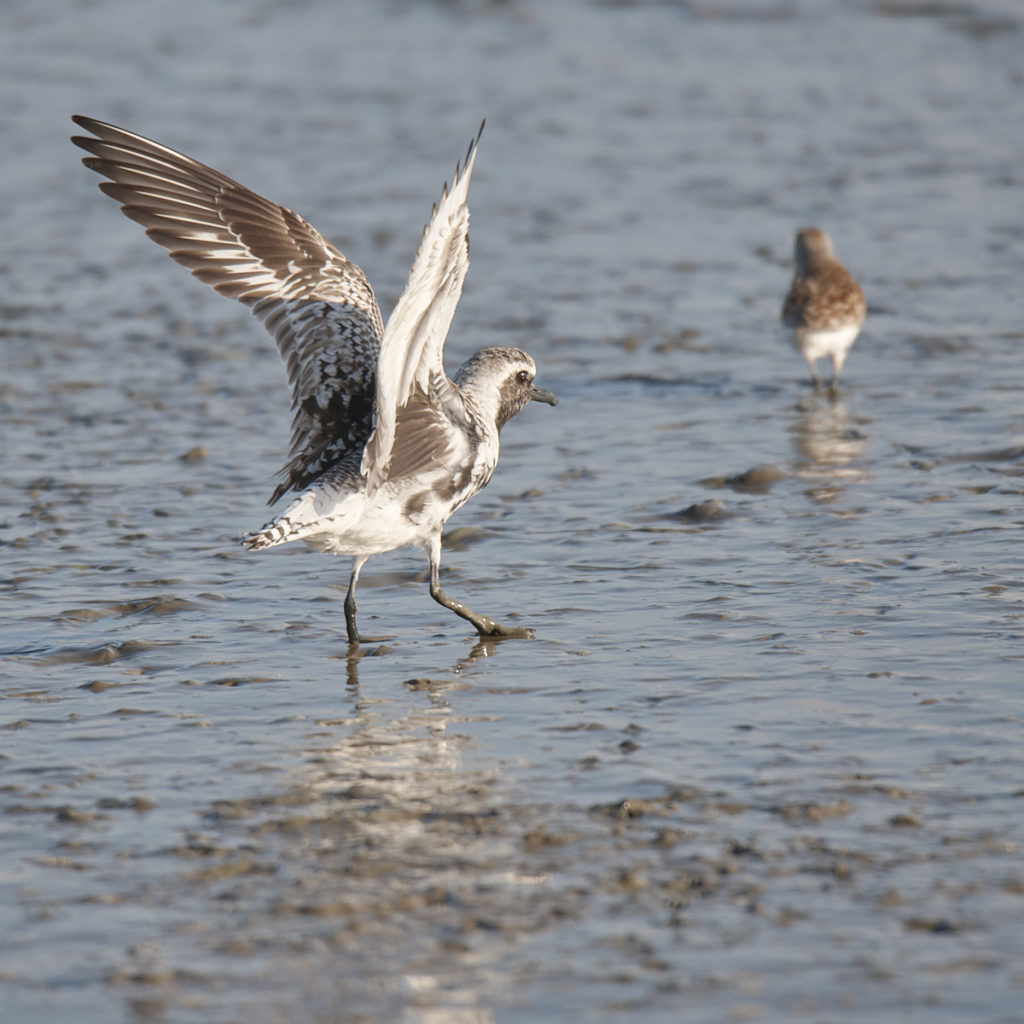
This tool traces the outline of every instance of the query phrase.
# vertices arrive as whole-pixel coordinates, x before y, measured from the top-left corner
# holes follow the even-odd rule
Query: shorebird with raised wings
[[[365,274],[302,218],[197,161],[133,133],[91,118],[76,115],[72,120],[92,135],[71,140],[91,155],[82,162],[107,179],[99,187],[195,277],[250,308],[274,338],[288,371],[293,411],[291,450],[270,503],[293,491],[293,499],[279,516],[243,540],[254,551],[298,539],[321,551],[352,556],[352,568],[344,607],[349,644],[359,644],[355,586],[369,556],[406,546],[421,546],[429,558],[431,596],[487,636],[531,636],[529,629],[505,626],[446,595],[439,581],[442,529],[451,514],[488,484],[498,461],[500,428],[532,401],[556,405],[557,397],[535,385],[536,363],[520,348],[485,348],[475,354],[449,379],[443,368],[443,346],[461,293],[469,261],[467,192],[481,133],[476,136],[427,223],[405,287],[386,325]]]

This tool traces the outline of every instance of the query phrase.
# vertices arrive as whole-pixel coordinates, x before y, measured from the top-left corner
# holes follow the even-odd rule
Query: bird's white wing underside
[[[362,470],[366,475],[371,494],[385,478],[395,436],[397,411],[408,401],[415,388],[427,394],[433,380],[444,379],[443,348],[461,293],[469,263],[468,240],[469,213],[467,195],[480,134],[470,144],[462,170],[457,166],[451,189],[446,186],[423,235],[405,287],[385,327],[379,357],[376,390],[376,425],[363,454]]]

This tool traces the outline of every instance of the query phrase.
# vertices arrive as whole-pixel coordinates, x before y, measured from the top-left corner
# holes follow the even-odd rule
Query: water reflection
[[[519,885],[518,873],[503,861],[499,827],[500,797],[492,791],[499,776],[466,765],[462,755],[473,739],[452,726],[463,720],[455,716],[450,695],[470,685],[459,677],[472,665],[495,655],[501,638],[480,639],[445,672],[402,681],[406,693],[423,694],[423,701],[399,702],[359,691],[359,673],[363,658],[387,651],[352,651],[346,660],[347,680],[353,696],[352,714],[342,728],[309,750],[293,784],[310,796],[311,815],[299,830],[292,825],[277,837],[284,845],[277,855],[289,860],[299,856],[306,862],[300,903],[289,909],[278,902],[273,911],[326,919],[319,941],[331,942],[342,934],[360,934],[359,947],[378,952],[363,965],[361,977],[376,1001],[386,991],[409,1024],[430,1024],[441,1020],[472,1024],[490,1024],[494,1018],[486,993],[496,967],[478,955],[471,967],[452,954],[471,938],[490,902],[499,921],[511,889]],[[358,998],[351,976],[342,985],[346,1005]]]
[[[500,645],[512,638],[496,636],[476,637],[467,654],[457,659],[452,666],[450,672],[455,676],[477,663],[495,656]],[[345,655],[346,667],[346,686],[355,692],[359,687],[359,670],[361,661],[367,657],[386,656],[388,650],[386,645],[374,647],[365,645],[349,647]]]
[[[282,992],[277,1010],[287,1019],[296,975],[304,979],[300,1003],[345,1007],[355,1020],[363,1011],[414,1024],[491,1024],[501,946],[494,936],[538,928],[536,903],[521,894],[542,889],[546,879],[521,868],[521,830],[500,786],[501,772],[464,753],[477,748],[474,735],[451,695],[470,688],[471,667],[495,655],[502,638],[479,639],[448,668],[426,677],[384,680],[379,669],[387,647],[362,647],[346,655],[347,696],[337,716],[310,722],[290,765],[266,775],[264,784],[238,800],[215,800],[204,812],[202,834],[189,834],[178,848],[187,868],[176,882],[176,903],[201,908],[181,935],[203,934],[202,968],[193,976],[182,968],[197,956],[165,932],[159,946],[169,984],[160,989],[171,1009],[241,974]],[[114,975],[131,1007],[151,1005],[149,975],[130,963]],[[342,958],[348,967],[340,973],[333,968]]]
[[[871,475],[859,462],[867,448],[869,438],[863,431],[863,421],[854,421],[845,402],[838,396],[815,392],[804,397],[796,406],[796,415],[789,428],[796,456],[793,468],[794,474],[810,483],[806,493],[815,502],[824,504],[834,502],[848,484],[865,481]]]
[[[454,673],[459,673],[475,663],[486,659],[495,656],[501,644],[515,638],[506,638],[498,636],[478,637],[469,653],[465,657],[458,660],[453,667]]]

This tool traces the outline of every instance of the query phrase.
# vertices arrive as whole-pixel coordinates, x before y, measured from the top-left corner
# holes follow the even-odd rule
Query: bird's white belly
[[[387,481],[371,495],[367,495],[362,480],[344,472],[335,480],[325,477],[304,492],[276,519],[261,530],[259,549],[294,540],[301,540],[314,549],[348,556],[368,556],[407,546],[425,547],[440,535],[443,526],[452,513],[484,486],[494,470],[497,444],[480,452],[476,461],[449,468],[438,466],[431,471],[412,474]]]
[[[813,360],[835,356],[844,357],[853,344],[860,330],[860,325],[853,324],[832,330],[802,330],[795,333],[793,341],[796,348],[806,359]]]
[[[480,488],[476,479],[454,494],[441,488],[442,476],[432,479],[406,479],[387,483],[370,498],[363,492],[349,493],[332,500],[325,495],[317,501],[317,513],[301,536],[303,541],[317,550],[351,556],[376,554],[407,546],[422,546],[439,534],[451,513]]]
[[[414,523],[403,514],[401,503],[393,500],[375,500],[358,493],[346,499],[335,513],[328,513],[319,518],[313,530],[301,538],[308,546],[321,551],[350,556],[376,554],[407,546],[420,546],[441,527],[442,523],[431,517],[431,521]]]

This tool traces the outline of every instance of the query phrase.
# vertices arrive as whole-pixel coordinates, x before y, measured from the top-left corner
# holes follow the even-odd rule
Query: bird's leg
[[[805,357],[809,367],[811,375],[813,387],[817,390],[820,385],[820,380],[816,368],[815,361],[809,357]]]
[[[835,397],[838,393],[838,379],[840,370],[844,359],[833,354],[832,359],[833,373],[830,386],[830,396]]]
[[[356,622],[357,605],[355,598],[356,587],[360,571],[366,559],[360,556],[353,558],[353,566],[344,603],[344,609],[348,639],[351,646],[359,643],[359,637]]]
[[[355,598],[356,587],[360,572],[369,556],[360,555],[353,558],[353,565],[348,588],[344,602],[344,609],[348,639],[350,647],[356,646],[361,642],[379,642],[390,637],[361,637],[358,632],[356,622],[357,604]]]
[[[430,595],[437,602],[471,623],[481,636],[532,638],[534,634],[532,630],[522,627],[505,627],[488,616],[477,613],[461,602],[446,595],[440,585],[439,578],[441,544],[439,535],[431,540],[428,552],[430,567]]]

